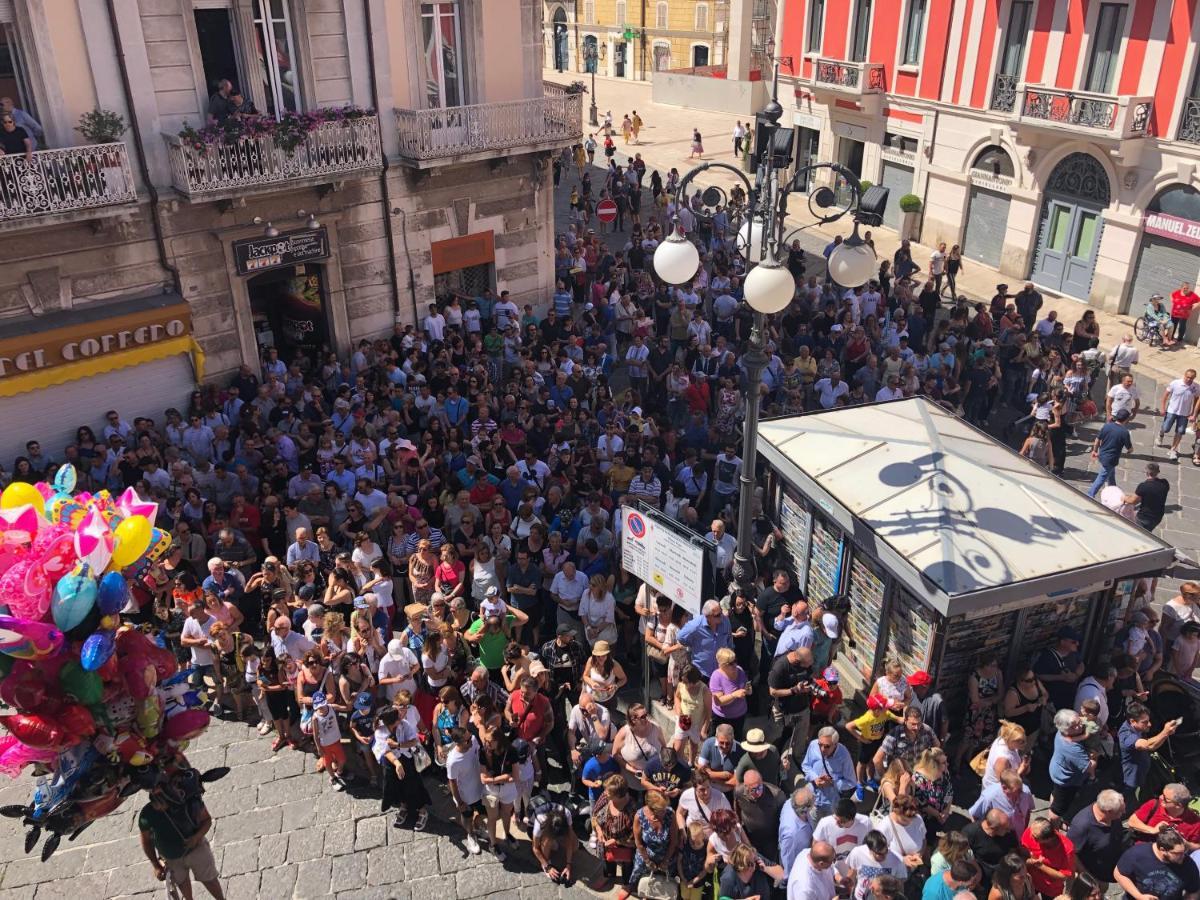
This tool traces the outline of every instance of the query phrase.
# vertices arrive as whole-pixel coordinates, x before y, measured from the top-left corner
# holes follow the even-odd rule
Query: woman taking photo
[[[354,576],[348,569],[338,566],[328,576],[323,602],[328,613],[346,618],[353,609],[353,602],[358,590]]]

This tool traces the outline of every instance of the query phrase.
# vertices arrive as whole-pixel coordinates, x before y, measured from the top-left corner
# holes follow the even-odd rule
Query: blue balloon
[[[120,572],[109,572],[102,577],[99,583],[96,600],[96,604],[103,616],[114,615],[120,612],[124,607],[128,598],[128,586],[126,580]]]
[[[104,665],[111,656],[115,648],[115,633],[111,631],[101,631],[93,634],[85,640],[81,649],[80,661],[82,668],[86,671],[94,672]]]
[[[57,627],[64,632],[69,631],[80,623],[94,607],[98,589],[95,581],[89,574],[72,572],[62,577],[57,583],[51,602],[52,616]]]

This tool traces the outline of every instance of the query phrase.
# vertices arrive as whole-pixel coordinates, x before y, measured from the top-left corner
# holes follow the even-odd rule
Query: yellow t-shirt
[[[867,743],[872,743],[882,740],[889,723],[896,720],[896,716],[885,710],[868,710],[852,722]]]

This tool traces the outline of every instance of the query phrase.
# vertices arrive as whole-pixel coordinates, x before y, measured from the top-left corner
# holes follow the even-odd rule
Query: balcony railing
[[[1019,76],[1001,73],[996,74],[994,81],[990,107],[993,111],[1011,113],[1015,108],[1019,82]]]
[[[531,150],[565,146],[582,141],[582,94],[553,90],[538,98],[424,110],[396,109],[401,157],[420,165],[481,153]]]
[[[104,144],[35,151],[29,163],[23,155],[10,154],[0,157],[0,221],[7,222],[135,202],[137,198],[126,145],[118,142]]]
[[[1021,90],[1020,120],[1028,123],[1068,129],[1085,129],[1088,133],[1120,139],[1146,137],[1154,98],[1078,92],[1040,86],[1026,86]]]
[[[271,136],[245,137],[228,144],[220,142],[195,145],[184,142],[176,135],[166,135],[175,188],[190,197],[205,197],[285,184],[296,181],[380,168],[382,161],[378,116],[370,115],[342,121],[324,122],[311,131],[291,153],[279,148]]]
[[[818,58],[814,64],[813,82],[817,85],[825,86],[858,94],[881,93],[885,90],[884,68],[882,64],[875,63],[855,62],[822,58]]]
[[[1200,98],[1188,98],[1185,103],[1185,107],[1178,134],[1179,140],[1196,144],[1200,144]]]

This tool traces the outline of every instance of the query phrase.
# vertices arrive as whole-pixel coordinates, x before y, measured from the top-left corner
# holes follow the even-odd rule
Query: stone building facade
[[[348,351],[361,339],[389,335],[396,324],[418,323],[436,297],[505,288],[518,302],[544,306],[553,288],[553,214],[550,158],[581,138],[580,98],[541,83],[542,5],[540,0],[14,0],[0,3],[0,26],[13,66],[0,88],[45,129],[31,162],[16,154],[0,157],[0,402],[10,436],[0,446],[6,464],[29,436],[54,446],[81,425],[99,426],[104,408],[161,417],[164,405],[181,406],[198,379],[222,379],[243,364],[257,368],[264,348]],[[259,127],[217,140],[198,138],[221,80],[227,78],[266,121],[299,122],[297,135]],[[93,109],[115,111],[127,126],[124,133],[86,136],[75,127]]]

